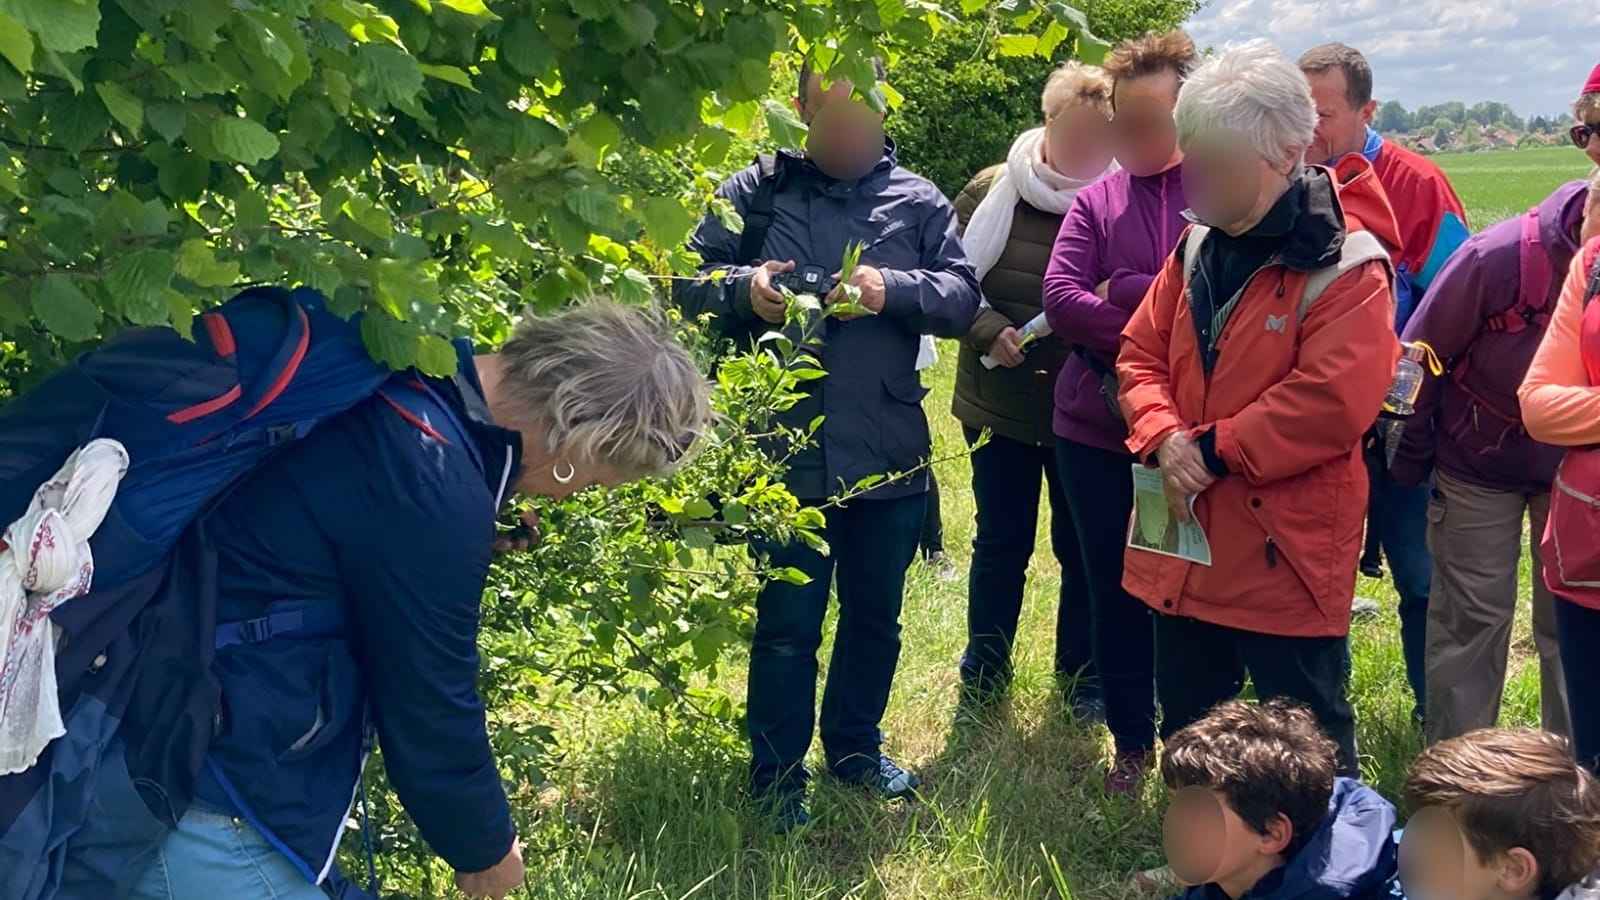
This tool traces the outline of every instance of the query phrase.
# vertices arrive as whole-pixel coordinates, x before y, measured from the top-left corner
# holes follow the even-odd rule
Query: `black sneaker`
[[[916,775],[901,768],[886,755],[880,754],[875,768],[869,764],[834,770],[834,775],[842,782],[869,788],[886,800],[902,799],[914,796],[921,782]]]

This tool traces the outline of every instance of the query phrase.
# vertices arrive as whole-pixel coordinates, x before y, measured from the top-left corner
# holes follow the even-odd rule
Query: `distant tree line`
[[[1375,114],[1374,127],[1385,134],[1409,136],[1417,141],[1426,141],[1436,146],[1475,149],[1492,144],[1485,137],[1486,133],[1504,134],[1508,132],[1519,137],[1560,134],[1573,123],[1568,113],[1550,116],[1538,115],[1526,120],[1505,103],[1486,101],[1469,106],[1460,101],[1421,106],[1413,112],[1397,101],[1391,100],[1381,104]]]

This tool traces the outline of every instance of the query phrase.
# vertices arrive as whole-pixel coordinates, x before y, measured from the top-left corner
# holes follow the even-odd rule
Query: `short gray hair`
[[[1216,130],[1228,130],[1242,135],[1262,158],[1277,165],[1300,159],[1312,141],[1317,119],[1308,81],[1300,70],[1265,40],[1257,39],[1238,44],[1231,43],[1192,72],[1181,88],[1175,114],[1180,146],[1186,146],[1199,135]]]
[[[610,466],[632,478],[670,473],[710,419],[707,380],[658,314],[607,300],[595,300],[546,316],[526,315],[501,351],[504,364],[501,384],[505,402],[533,421],[519,424],[541,428],[550,453]]]

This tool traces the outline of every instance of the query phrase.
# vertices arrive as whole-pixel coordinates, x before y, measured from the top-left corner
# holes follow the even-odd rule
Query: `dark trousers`
[[[829,510],[823,535],[833,555],[825,556],[797,541],[786,545],[753,541],[753,551],[766,556],[771,566],[796,568],[812,578],[806,586],[770,581],[758,596],[756,626],[749,664],[747,726],[752,748],[752,786],[762,791],[778,782],[803,783],[807,775],[803,763],[813,735],[819,650],[831,586],[837,576],[838,622],[821,711],[821,737],[830,769],[871,765],[875,772],[882,737],[879,727],[888,699],[900,652],[900,614],[906,570],[915,553],[926,504],[925,494],[896,499],[860,500]]]
[[[1297,638],[1252,633],[1175,616],[1157,615],[1155,619],[1158,694],[1163,712],[1161,732],[1164,740],[1207,714],[1215,705],[1239,696],[1248,674],[1259,699],[1286,698],[1306,705],[1339,748],[1341,773],[1355,778],[1359,774],[1354,715],[1348,699],[1343,637]]]
[[[1581,763],[1600,776],[1600,654],[1595,653],[1600,644],[1600,611],[1578,605],[1558,595],[1555,599],[1556,618],[1561,656],[1561,665],[1565,676],[1575,755]],[[1534,578],[1543,577],[1536,572]]]
[[[1388,471],[1381,442],[1374,448],[1368,448],[1365,455],[1371,486],[1377,497],[1368,508],[1378,512],[1376,527],[1389,568],[1389,573],[1398,594],[1402,647],[1407,679],[1416,701],[1414,714],[1419,720],[1425,716],[1426,631],[1433,562],[1427,546],[1428,514],[1431,486],[1410,487],[1399,485]]]
[[[1106,721],[1119,753],[1150,751],[1155,743],[1154,651],[1151,610],[1122,588],[1123,560],[1133,503],[1130,456],[1060,439],[1055,446],[1062,488],[1070,511],[1089,592],[1093,657],[1105,707]]]
[[[1027,568],[1035,546],[1042,479],[1050,505],[1051,547],[1061,570],[1054,661],[1055,674],[1078,695],[1098,695],[1092,659],[1089,594],[1078,540],[1051,447],[1040,447],[992,434],[989,441],[971,453],[972,487],[976,508],[976,527],[968,588],[968,642],[961,663],[962,684],[979,695],[1005,690],[1012,672],[1011,656],[1022,606]],[[965,427],[967,444],[976,444],[981,431]]]
[[[930,467],[927,471],[929,488],[926,498],[926,507],[918,544],[924,559],[944,550],[944,533],[939,488],[934,471]]]

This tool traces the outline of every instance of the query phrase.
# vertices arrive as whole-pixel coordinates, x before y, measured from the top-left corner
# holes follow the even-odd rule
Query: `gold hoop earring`
[[[575,466],[569,461],[565,461],[566,467],[566,471],[564,475],[560,470],[560,462],[552,467],[552,477],[559,483],[564,485],[572,482],[575,477]]]

